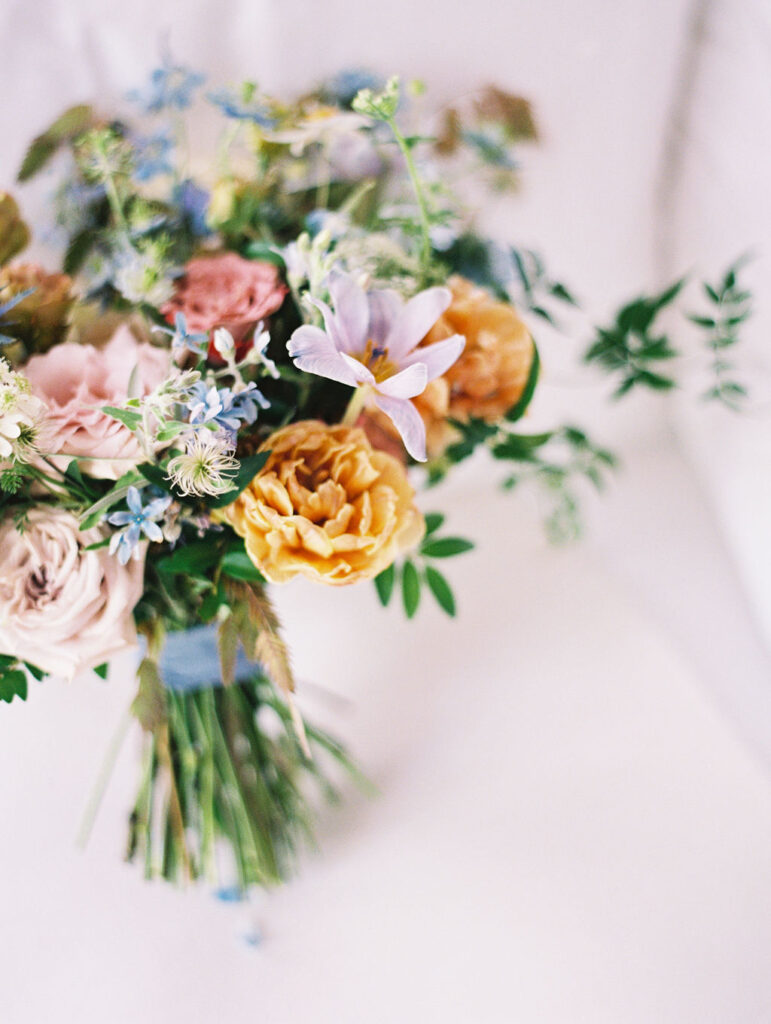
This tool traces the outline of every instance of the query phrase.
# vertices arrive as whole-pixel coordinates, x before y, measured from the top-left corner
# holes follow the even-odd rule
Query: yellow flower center
[[[389,378],[398,372],[398,367],[389,357],[387,348],[379,347],[373,340],[369,338],[365,351],[355,358],[368,368],[375,378],[377,384]]]

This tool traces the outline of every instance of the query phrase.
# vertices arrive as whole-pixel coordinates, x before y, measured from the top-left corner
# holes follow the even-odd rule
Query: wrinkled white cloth
[[[130,696],[130,672],[65,691],[53,684],[25,705],[0,710],[0,818],[8,823],[0,849],[0,960],[6,978],[0,998],[2,1024],[74,1019],[126,1024],[187,1021],[404,1022],[583,1024],[743,1024],[766,1019],[769,1003],[771,794],[755,751],[771,752],[765,656],[745,607],[742,572],[766,550],[760,515],[740,558],[751,491],[767,468],[747,457],[739,474],[732,428],[721,425],[693,456],[708,484],[700,491],[677,447],[681,439],[704,437],[700,410],[687,410],[675,433],[659,400],[607,405],[605,384],[578,388],[572,368],[577,352],[541,339],[546,371],[531,425],[564,419],[587,424],[611,447],[620,448],[627,468],[593,511],[589,545],[558,553],[544,548],[529,497],[497,495],[488,463],[466,466],[443,493],[426,494],[422,507],[447,509],[449,527],[478,539],[480,551],[449,567],[461,614],[453,624],[428,607],[410,627],[395,608],[384,614],[365,588],[329,593],[293,583],[278,596],[299,676],[347,698],[347,713],[301,687],[307,707],[347,740],[383,795],[324,816],[324,857],[305,864],[298,885],[273,895],[262,918],[267,940],[256,954],[233,944],[228,912],[205,896],[186,900],[162,886],[147,886],[118,862],[124,817],[136,781],[136,749],[126,748],[87,855],[70,848],[85,794],[110,731]],[[26,140],[67,104],[94,96],[108,108],[148,70],[164,28],[180,58],[205,69],[215,81],[252,77],[275,89],[303,89],[320,75],[354,64],[425,78],[441,103],[490,80],[533,97],[542,131],[542,144],[523,153],[523,191],[485,215],[500,234],[544,252],[555,275],[572,284],[596,323],[639,288],[655,287],[685,260],[709,272],[753,242],[739,224],[735,210],[762,215],[735,175],[762,175],[760,140],[739,127],[761,113],[765,6],[758,0],[723,0],[710,52],[722,75],[704,98],[694,147],[708,136],[712,161],[684,160],[667,266],[660,260],[658,179],[692,14],[689,0],[481,2],[394,0],[386,6],[342,0],[135,0],[38,0],[2,7],[4,127],[0,185],[10,186]],[[29,219],[40,221],[51,180],[44,178],[21,195]],[[721,90],[742,97],[738,106],[723,105]]]

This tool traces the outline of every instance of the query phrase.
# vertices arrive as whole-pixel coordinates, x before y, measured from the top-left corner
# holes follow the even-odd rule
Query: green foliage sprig
[[[456,602],[451,586],[443,574],[432,562],[437,559],[444,559],[466,553],[474,548],[473,542],[457,536],[435,536],[445,522],[445,517],[437,512],[426,515],[426,533],[417,553],[399,564],[393,563],[375,578],[375,586],[382,606],[388,606],[398,583],[400,586],[404,610],[408,619],[414,618],[420,604],[422,588],[426,586],[442,610],[452,618],[456,613]]]
[[[688,317],[692,323],[706,331],[705,344],[711,356],[710,368],[714,378],[713,385],[702,395],[705,399],[718,401],[733,410],[738,410],[747,396],[746,387],[737,381],[734,375],[736,368],[728,357],[728,352],[739,343],[739,329],[751,316],[751,293],[738,284],[738,273],[746,259],[742,258],[734,263],[714,287],[705,282],[702,287],[710,305],[709,313],[705,314],[693,314]]]
[[[674,302],[685,282],[683,278],[657,295],[640,297],[622,307],[611,326],[597,329],[596,338],[584,354],[584,361],[601,367],[618,382],[614,397],[619,398],[640,385],[659,391],[668,390],[676,386],[676,380],[664,370],[663,364],[677,356],[678,352],[672,345],[668,336],[660,331],[657,321],[660,313]]]

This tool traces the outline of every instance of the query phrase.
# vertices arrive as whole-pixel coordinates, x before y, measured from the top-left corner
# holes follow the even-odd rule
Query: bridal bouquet
[[[425,593],[453,616],[456,597],[440,565],[472,548],[470,541],[446,533],[441,513],[422,514],[415,502],[416,482],[433,483],[481,445],[510,465],[507,487],[534,476],[554,497],[548,528],[557,537],[574,531],[576,502],[569,482],[577,475],[599,486],[614,457],[573,426],[531,435],[517,429],[538,384],[539,356],[527,322],[554,320],[550,304],[574,304],[533,253],[493,244],[476,233],[461,193],[469,179],[502,190],[516,183],[515,148],[536,136],[528,103],[493,87],[447,112],[430,136],[412,128],[422,91],[347,73],[292,101],[267,96],[254,84],[207,92],[201,76],[168,60],[130,100],[131,115],[73,106],[31,143],[19,175],[22,182],[44,170],[55,182],[49,240],[64,253],[56,271],[17,261],[30,235],[11,195],[0,198],[0,699],[26,698],[30,680],[106,672],[116,654],[141,646],[131,718],[145,731],[144,752],[127,849],[150,876],[236,880],[238,889],[282,879],[309,828],[308,781],[331,793],[330,759],[352,768],[340,744],[302,719],[295,705],[291,660],[270,600],[270,588],[300,575],[330,587],[373,580],[383,605],[398,593],[410,619]],[[194,103],[223,119],[216,159],[197,168],[187,120]],[[663,388],[649,361],[666,357],[658,346],[633,382]],[[623,367],[604,333],[592,358]],[[675,296],[672,290],[649,303],[652,317]]]

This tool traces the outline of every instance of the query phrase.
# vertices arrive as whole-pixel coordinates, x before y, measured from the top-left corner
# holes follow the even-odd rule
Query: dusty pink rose
[[[184,313],[188,330],[195,332],[206,332],[218,327],[227,327],[237,343],[243,343],[249,331],[254,325],[280,308],[288,289],[280,280],[276,266],[269,262],[247,260],[229,251],[219,255],[192,259],[185,267],[185,273],[178,283],[175,295],[160,309],[171,323],[178,312]]]
[[[128,396],[129,381],[134,373],[136,396],[146,395],[168,375],[169,354],[146,343],[139,343],[126,325],[120,327],[103,348],[66,342],[30,359],[24,369],[33,391],[48,407],[45,441],[48,452],[83,458],[81,469],[96,478],[116,479],[142,459],[141,450],[135,437],[127,428],[100,410],[103,405],[122,405]]]
[[[70,679],[82,670],[97,666],[136,644],[136,631],[132,611],[143,591],[144,559],[133,559],[124,566],[103,547],[90,551],[86,548],[103,538],[99,528],[81,532],[77,518],[65,510],[43,506],[31,510],[22,534],[10,518],[0,525],[0,652],[27,661],[46,672]]]

